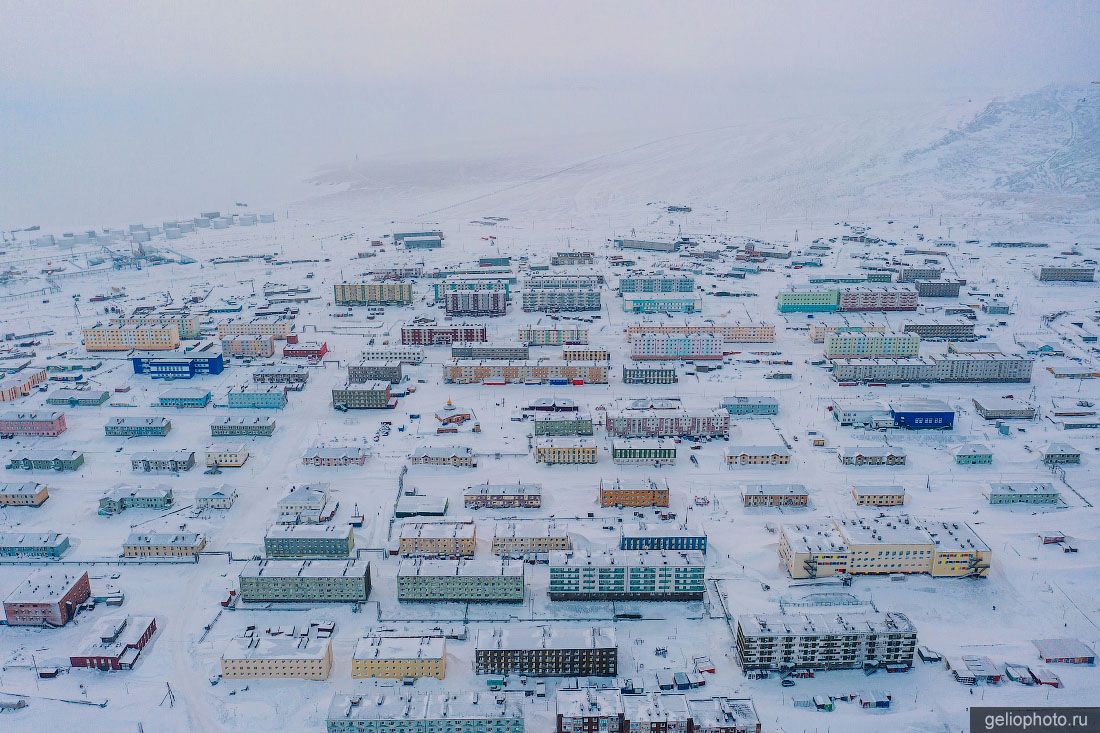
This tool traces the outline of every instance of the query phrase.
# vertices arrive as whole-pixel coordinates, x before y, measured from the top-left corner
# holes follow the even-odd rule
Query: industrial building
[[[913,399],[904,401],[890,402],[889,407],[890,413],[896,427],[908,429],[952,429],[954,425],[955,413],[954,409],[940,400],[928,399]]]
[[[972,401],[976,412],[982,417],[987,420],[1024,419],[1033,419],[1036,414],[1036,408],[1026,401],[1022,400],[992,397],[984,397],[980,398],[974,397]]]

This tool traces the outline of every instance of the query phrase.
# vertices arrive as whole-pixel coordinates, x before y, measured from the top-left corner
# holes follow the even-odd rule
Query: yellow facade
[[[363,638],[357,646],[352,658],[351,676],[358,679],[371,678],[395,679],[429,677],[442,680],[446,673],[446,643],[443,637],[412,638],[408,637],[375,637]]]
[[[310,641],[314,649],[265,649],[263,639],[258,647],[241,649],[241,645],[233,644],[221,658],[221,675],[230,679],[290,678],[314,680],[324,680],[329,677],[332,663],[331,639]]]
[[[86,350],[90,352],[141,350],[149,351],[174,350],[180,348],[179,328],[174,326],[124,326],[118,327],[98,326],[82,330]]]
[[[597,448],[593,446],[537,446],[535,450],[535,459],[536,463],[559,464],[597,464]]]

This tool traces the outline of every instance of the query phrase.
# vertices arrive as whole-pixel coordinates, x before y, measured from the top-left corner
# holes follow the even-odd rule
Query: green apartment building
[[[574,436],[578,435],[587,436],[593,435],[593,422],[590,415],[580,411],[575,412],[552,412],[535,415],[533,433],[537,436]]]
[[[420,558],[407,558],[400,563],[397,575],[398,600],[404,602],[433,602],[448,601],[478,603],[522,602],[524,598],[524,563],[495,558],[455,560]]]
[[[779,313],[796,312],[831,312],[839,310],[840,300],[840,290],[833,288],[792,288],[791,290],[780,292],[777,296],[777,304]]]
[[[677,455],[676,444],[670,441],[666,442],[660,439],[651,439],[640,438],[636,439],[612,439],[612,459],[615,464],[651,464],[656,465],[675,464]]]
[[[369,562],[357,560],[309,560],[301,561],[255,560],[248,563],[239,575],[240,600],[247,602],[272,602],[350,603],[367,601],[371,590],[370,566]]]
[[[300,559],[337,559],[350,557],[354,548],[354,536],[351,528],[332,525],[271,525],[264,538],[265,552],[269,558]]]

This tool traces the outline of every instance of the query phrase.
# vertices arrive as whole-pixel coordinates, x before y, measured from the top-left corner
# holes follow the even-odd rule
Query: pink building
[[[864,286],[845,288],[840,291],[839,306],[839,311],[909,311],[916,310],[918,302],[918,294],[915,287],[908,285],[885,285],[878,287]]]
[[[67,428],[64,412],[13,412],[0,413],[0,434],[31,436],[56,437],[63,433]]]

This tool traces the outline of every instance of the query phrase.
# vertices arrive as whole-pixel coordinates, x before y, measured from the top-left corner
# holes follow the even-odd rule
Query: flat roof
[[[16,586],[4,600],[8,603],[58,603],[87,573],[82,570],[62,570],[49,568],[35,571]]]
[[[611,627],[527,626],[520,625],[510,626],[488,626],[479,628],[476,641],[476,650],[517,650],[550,649],[564,650],[575,649],[617,649],[617,639],[615,630]]]
[[[358,578],[369,577],[370,565],[368,561],[315,559],[302,561],[296,560],[283,560],[267,559],[249,561],[239,575],[240,578]]]
[[[674,567],[685,568],[704,567],[705,561],[702,551],[657,551],[653,550],[635,551],[603,550],[605,551],[579,550],[575,551],[558,551],[550,553],[550,567],[574,568],[593,567],[597,568],[612,567]]]

